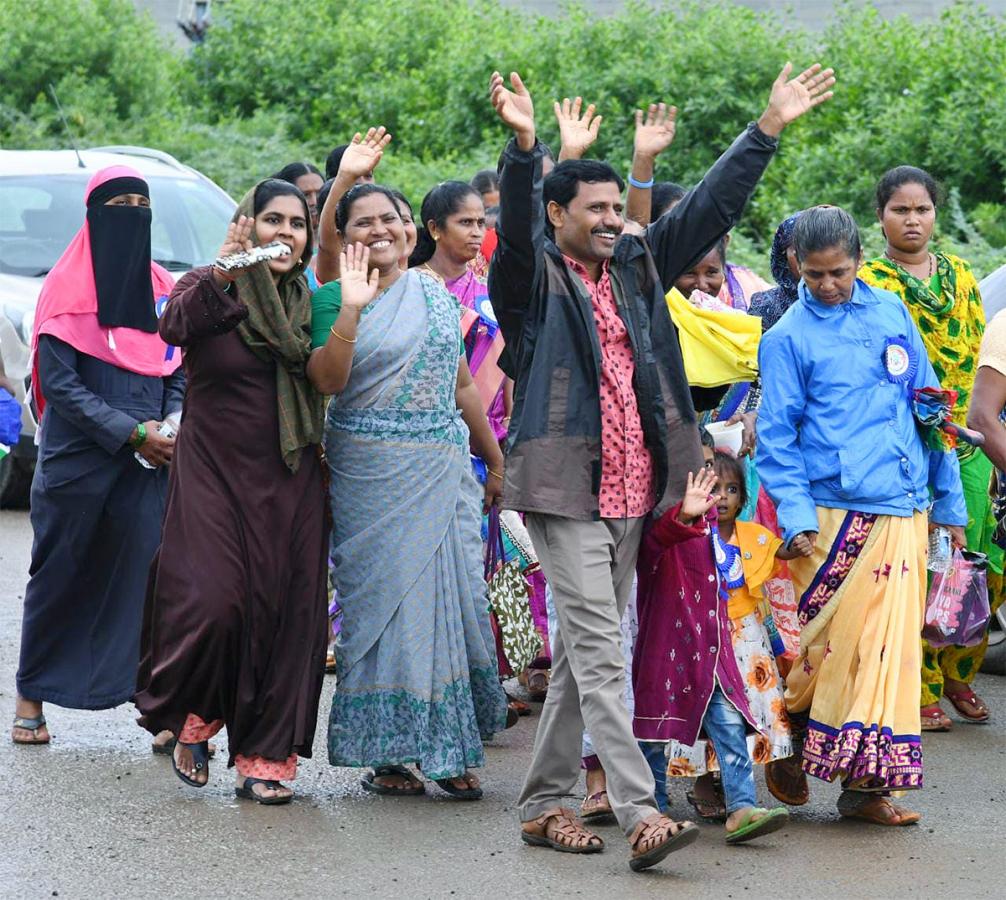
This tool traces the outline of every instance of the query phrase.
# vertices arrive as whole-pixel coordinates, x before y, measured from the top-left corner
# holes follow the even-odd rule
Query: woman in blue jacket
[[[814,554],[789,564],[799,602],[801,653],[788,677],[786,703],[793,724],[795,756],[773,764],[767,774],[770,789],[781,800],[796,805],[807,802],[806,773],[830,781],[841,777],[844,790],[837,805],[842,815],[885,825],[911,825],[920,817],[891,803],[890,791],[922,788],[922,761],[918,704],[921,624],[926,592],[927,531],[937,523],[947,526],[962,547],[967,516],[955,453],[930,450],[913,414],[913,390],[940,386],[918,331],[900,299],[855,278],[862,256],[856,224],[844,209],[818,207],[802,213],[793,236],[801,277],[798,300],[763,339],[759,357],[764,392],[759,417],[759,475],[777,507],[786,542],[803,533],[814,543]]]

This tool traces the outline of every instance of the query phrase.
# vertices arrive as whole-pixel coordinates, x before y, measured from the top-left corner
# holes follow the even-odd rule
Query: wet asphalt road
[[[994,725],[957,725],[952,733],[926,738],[926,790],[908,799],[925,815],[920,827],[891,830],[839,821],[833,807],[839,788],[814,781],[812,803],[794,812],[790,826],[759,843],[727,848],[720,825],[703,825],[700,841],[643,875],[628,872],[626,842],[614,827],[600,829],[609,846],[603,854],[583,858],[526,847],[518,840],[514,803],[528,758],[538,711],[488,746],[482,803],[450,801],[432,785],[426,797],[387,799],[368,795],[359,786],[360,771],[330,768],[325,757],[323,727],[318,730],[314,758],[301,763],[297,799],[289,807],[267,808],[234,799],[233,778],[221,761],[211,765],[211,782],[202,792],[185,787],[172,775],[168,759],[149,754],[149,736],[136,726],[131,705],[99,713],[46,708],[54,741],[49,747],[16,747],[0,734],[0,898],[170,898],[174,897],[315,898],[326,896],[539,898],[568,897],[778,898],[783,897],[981,898],[1006,896],[1006,854],[1003,847],[1006,794],[1006,679],[981,675],[978,687],[993,709]],[[32,534],[26,513],[0,512],[0,711],[5,735],[13,713],[20,616]],[[674,789],[675,810],[681,818],[689,813],[680,782]],[[326,718],[333,681],[327,678],[321,717]],[[759,798],[771,800],[759,778]]]

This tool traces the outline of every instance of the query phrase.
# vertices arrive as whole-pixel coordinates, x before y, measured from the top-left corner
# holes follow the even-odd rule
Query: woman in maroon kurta
[[[288,802],[293,792],[278,782],[295,776],[297,756],[310,757],[325,662],[327,622],[325,579],[328,535],[324,517],[325,495],[317,446],[322,434],[323,399],[307,383],[304,370],[310,349],[310,295],[302,273],[311,256],[310,221],[304,196],[290,184],[269,180],[254,187],[240,207],[221,255],[277,239],[293,247],[292,255],[231,273],[209,268],[196,270],[180,279],[160,321],[160,333],[168,343],[184,348],[188,388],[173,464],[161,547],[151,569],[136,704],[149,731],[171,730],[179,736],[172,763],[182,781],[199,788],[208,782],[207,739],[226,724],[231,764],[238,767],[238,795],[264,803]]]

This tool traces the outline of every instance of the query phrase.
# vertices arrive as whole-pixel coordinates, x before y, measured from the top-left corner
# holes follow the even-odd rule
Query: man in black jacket
[[[552,677],[520,803],[523,841],[573,852],[597,852],[604,843],[581,826],[560,800],[574,791],[579,773],[580,736],[585,723],[606,774],[611,807],[630,844],[632,870],[647,868],[698,837],[694,824],[672,822],[655,807],[653,776],[633,737],[630,718],[622,700],[625,679],[619,623],[630,593],[645,517],[666,511],[679,501],[687,473],[702,467],[700,442],[676,333],[663,298],[680,273],[709,250],[737,221],[774,152],[783,127],[831,96],[832,72],[816,65],[791,80],[789,63],[774,84],[767,109],[757,123],[750,125],[683,201],[637,236],[623,235],[622,179],[605,163],[579,160],[560,163],[544,182],[531,97],[515,72],[510,91],[496,72],[490,85],[492,104],[515,135],[501,157],[499,243],[488,275],[491,302],[507,343],[503,365],[516,383],[507,450],[504,505],[525,512],[529,531],[554,596],[559,625],[553,652]],[[653,159],[636,153],[630,180],[639,188],[652,181]]]

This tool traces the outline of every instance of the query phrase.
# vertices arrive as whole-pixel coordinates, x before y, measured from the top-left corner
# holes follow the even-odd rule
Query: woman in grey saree
[[[368,185],[356,188],[345,197],[336,216],[347,245],[341,283],[329,284],[315,295],[315,317],[331,319],[324,345],[315,350],[308,372],[320,390],[333,394],[325,430],[333,517],[332,550],[336,584],[344,617],[337,650],[338,681],[329,723],[329,754],[332,765],[374,767],[363,786],[380,794],[421,794],[424,784],[402,764],[412,763],[454,797],[477,800],[482,791],[468,769],[483,765],[482,740],[505,726],[506,701],[498,681],[495,645],[489,621],[480,532],[482,492],[471,470],[469,436],[479,452],[490,452],[494,477],[501,473],[502,458],[465,365],[458,303],[435,278],[396,268],[405,236],[396,206],[383,189]],[[499,491],[499,479],[491,476],[484,499],[489,503]]]

